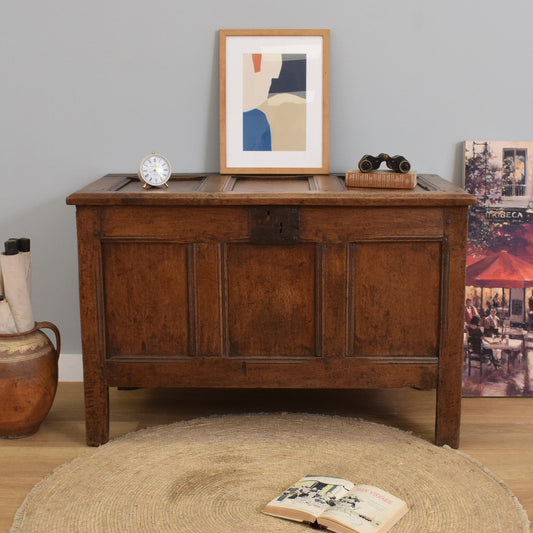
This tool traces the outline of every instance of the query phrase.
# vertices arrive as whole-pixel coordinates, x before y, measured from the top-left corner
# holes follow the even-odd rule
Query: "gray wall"
[[[32,239],[34,312],[37,319],[54,321],[62,332],[64,353],[80,353],[75,208],[64,205],[66,196],[108,172],[134,172],[141,157],[154,149],[168,155],[176,172],[218,171],[218,28],[327,28],[331,30],[330,150],[332,171],[342,171],[354,166],[363,153],[403,153],[419,172],[437,173],[460,184],[462,139],[533,140],[531,128],[533,97],[532,46],[533,4],[530,0],[438,0],[282,0],[260,3],[249,0],[150,0],[51,0],[30,2],[3,2],[0,38],[0,163],[0,242],[11,236],[28,236]]]

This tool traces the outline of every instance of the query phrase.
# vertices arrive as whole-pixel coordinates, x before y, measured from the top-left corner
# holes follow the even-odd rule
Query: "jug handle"
[[[58,329],[53,323],[45,321],[41,322],[36,322],[36,329],[40,329],[45,328],[51,329],[54,333],[56,338],[56,348],[57,358],[59,358],[61,347],[61,340],[60,333]]]

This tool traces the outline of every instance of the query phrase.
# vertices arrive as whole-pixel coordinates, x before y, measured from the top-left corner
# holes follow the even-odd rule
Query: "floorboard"
[[[147,390],[123,390],[111,389],[111,438],[142,428],[196,417],[227,413],[281,411],[324,413],[356,417],[400,428],[428,440],[433,440],[435,395],[434,391],[420,391],[409,389],[354,391],[251,390],[177,390],[169,389]],[[0,439],[0,532],[8,532],[15,513],[32,487],[57,467],[83,452],[92,454],[95,449],[85,446],[83,387],[82,383],[60,383],[53,407],[44,423],[35,435],[21,439]],[[531,518],[533,517],[533,398],[463,398],[462,406],[461,444],[459,450],[480,462],[502,480],[517,497]]]

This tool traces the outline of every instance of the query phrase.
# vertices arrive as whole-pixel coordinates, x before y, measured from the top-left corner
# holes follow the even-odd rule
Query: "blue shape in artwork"
[[[243,151],[271,151],[271,134],[269,124],[265,114],[257,108],[243,113]]]

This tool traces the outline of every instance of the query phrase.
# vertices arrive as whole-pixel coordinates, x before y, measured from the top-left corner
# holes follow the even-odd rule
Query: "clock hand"
[[[161,178],[164,178],[164,176],[161,172],[156,166],[154,169]]]

